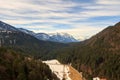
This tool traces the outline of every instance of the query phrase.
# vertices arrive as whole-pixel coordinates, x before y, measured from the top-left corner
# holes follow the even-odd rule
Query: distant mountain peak
[[[57,33],[57,35],[60,35],[66,37],[72,37],[73,39],[73,36],[67,33],[62,33],[64,32],[60,33]]]
[[[73,37],[73,36],[67,33],[60,32],[60,34],[58,31],[57,33],[53,33],[49,34],[50,36],[57,35],[62,36]]]
[[[35,37],[40,40],[49,41],[50,36],[48,34],[44,33],[39,33],[35,34]]]
[[[55,33],[51,34],[43,33],[35,33],[32,31],[22,28],[16,28],[8,24],[1,21],[0,22],[0,30],[11,31],[19,31],[30,35],[35,37],[40,40],[47,41],[58,42],[65,43],[74,42],[78,42],[78,40],[76,39],[71,35],[67,33]]]
[[[18,28],[19,30],[23,32],[31,35],[35,37],[40,40],[47,41],[58,42],[65,43],[74,42],[78,42],[78,40],[76,39],[71,35],[67,33],[57,33],[59,32],[55,33],[49,33],[51,34],[43,33],[35,33],[32,31],[27,30],[22,28]]]
[[[53,33],[49,34],[50,36],[53,40],[53,41],[58,42],[68,43],[71,42],[78,42],[78,40],[76,39],[71,35],[67,33],[62,33],[64,32],[60,33],[56,32],[58,33]]]

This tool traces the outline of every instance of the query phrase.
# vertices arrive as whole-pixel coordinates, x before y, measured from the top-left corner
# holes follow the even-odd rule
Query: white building
[[[100,80],[100,78],[98,77],[94,77],[93,80]]]

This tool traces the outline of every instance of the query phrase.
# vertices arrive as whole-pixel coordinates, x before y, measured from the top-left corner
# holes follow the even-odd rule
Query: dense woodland
[[[0,80],[48,80],[46,79],[53,80],[53,79],[57,80],[57,78],[51,71],[47,65],[43,63],[39,60],[37,60],[31,57],[26,57],[23,55],[22,55],[18,52],[16,52],[12,50],[4,48],[0,48]]]
[[[69,48],[59,52],[63,54],[61,54],[56,58],[62,62],[67,64],[72,63],[72,66],[76,68],[78,71],[83,72],[83,75],[89,80],[90,78],[90,80],[94,77],[98,76],[102,78],[107,78],[107,80],[119,80],[120,78],[120,54],[115,54],[102,51],[101,51],[98,49],[93,49],[89,47],[85,46],[81,46],[83,47],[79,47]]]
[[[66,48],[63,50],[58,51],[56,54],[61,54],[56,57],[61,61],[67,63],[72,63],[72,67],[73,65],[77,70],[82,71],[84,75],[87,79],[92,79],[90,78],[95,77],[97,76],[103,78],[107,78],[107,80],[120,80],[120,40],[119,42],[120,36],[120,23],[119,23],[114,26],[111,26],[107,28],[101,32],[89,39],[80,43],[74,45],[68,48]]]
[[[24,53],[28,55],[32,55],[40,58],[44,56],[45,53],[46,55],[52,51],[65,47],[69,46],[68,45],[68,44],[59,43],[55,42],[45,41],[39,40],[32,36],[19,31],[0,31],[0,45],[1,47],[5,47],[13,49],[17,51],[18,51],[18,50],[23,52]]]
[[[115,24],[117,25],[111,26],[105,29],[101,32],[97,34],[89,39],[79,43],[71,43],[69,44],[70,46],[63,49],[56,50],[54,53],[52,51],[52,58],[51,57],[51,52],[42,59],[48,59],[57,58],[60,61],[67,64],[72,63],[72,66],[76,68],[78,71],[83,72],[84,78],[85,76],[88,80],[92,80],[93,77],[97,77],[97,76],[101,78],[106,78],[108,80],[120,80],[120,40],[119,42],[120,36],[120,23]]]

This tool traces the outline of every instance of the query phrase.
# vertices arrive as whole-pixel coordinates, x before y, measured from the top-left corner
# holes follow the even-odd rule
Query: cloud
[[[83,8],[87,9],[87,11],[80,12],[83,14],[89,17],[93,17],[104,16],[120,16],[120,9],[117,7],[120,5],[120,1],[118,0],[96,0],[95,4],[93,5],[89,5]]]
[[[110,5],[120,5],[120,1],[118,0],[97,0],[98,5],[99,4]]]
[[[105,28],[106,26],[111,25],[115,21],[119,21],[120,19],[120,7],[119,9],[120,1],[118,0],[95,0],[87,2],[86,2],[82,0],[77,1],[71,0],[30,0],[0,0],[0,6],[1,4],[0,11],[0,19],[5,22],[15,26],[18,27],[22,27],[27,28],[36,32],[67,32],[76,36],[80,35],[85,36],[90,36]],[[117,18],[113,20],[110,20],[117,15]],[[65,26],[59,29],[60,26]]]

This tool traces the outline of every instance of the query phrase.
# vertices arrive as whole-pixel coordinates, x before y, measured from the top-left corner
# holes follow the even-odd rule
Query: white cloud
[[[22,28],[24,24],[29,24],[24,27],[31,29],[29,28],[33,29],[34,27],[34,31],[39,32],[37,31],[44,32],[50,32],[54,31],[59,32],[67,32],[72,34],[78,37],[78,35],[83,36],[90,36],[101,30],[107,26],[101,27],[102,24],[107,24],[114,23],[111,21],[106,21],[102,20],[98,22],[96,21],[91,21],[90,17],[91,18],[105,16],[120,16],[120,7],[119,9],[120,1],[118,0],[95,0],[94,2],[90,3],[77,3],[71,0],[66,0],[68,1],[62,0],[0,0],[0,6],[1,4],[0,11],[0,16],[1,20],[6,22],[17,27],[17,25],[21,25]],[[53,26],[57,24],[66,24],[72,26],[72,28],[70,29],[59,29],[54,27],[56,26]],[[41,23],[38,25],[39,24],[33,25],[31,24],[33,23]],[[43,30],[39,30],[39,29],[38,28],[43,28]],[[77,7],[78,9],[74,8]],[[97,25],[98,24],[99,24],[101,25]],[[42,23],[44,24],[41,24]],[[51,30],[48,30],[49,29]]]
[[[65,18],[70,20],[74,20],[73,21],[77,19],[78,18],[80,20],[87,19],[92,17],[103,16],[115,16],[120,15],[120,11],[118,7],[119,6],[115,3],[119,4],[118,0],[113,1],[105,0],[96,0],[96,3],[92,4],[87,4],[87,5],[85,4],[84,6],[84,3],[82,4],[75,3],[71,1],[67,2],[68,1],[56,0],[51,0],[53,1],[47,0],[43,0],[45,1],[39,0],[35,0],[39,3],[35,4],[36,3],[32,4],[34,3],[32,2],[36,2],[32,0],[29,1],[29,0],[24,1],[26,0],[3,0],[5,1],[0,1],[1,7],[0,13],[1,15],[4,14],[11,16],[12,16],[11,19],[12,21],[12,17],[16,17],[16,19],[21,19],[23,16],[23,20],[25,16],[27,16],[36,18],[40,17],[38,18],[44,19],[44,18],[46,19],[50,17],[56,17]],[[65,12],[71,10],[72,7],[80,7],[84,9],[86,9],[88,10],[78,11],[78,13],[71,13]],[[111,6],[107,4],[111,4],[109,3],[114,3],[116,4],[111,5]],[[64,18],[63,21],[65,20]],[[100,5],[97,5],[98,4]]]
[[[120,16],[120,8],[118,8],[120,4],[120,1],[118,0],[96,0],[96,2],[93,6],[93,4],[86,5],[88,6],[82,6],[86,9],[88,10],[81,12],[83,14],[87,16],[88,17],[94,17],[107,16]]]
[[[98,5],[99,4],[110,5],[120,5],[120,1],[118,0],[97,0]]]
[[[29,26],[22,27],[28,29],[33,29],[36,33],[37,32],[41,29],[45,29],[43,28],[49,29],[47,28],[52,29],[53,29],[53,26],[47,25],[37,25],[31,26],[27,25]],[[35,29],[36,30],[34,30],[34,29]]]

